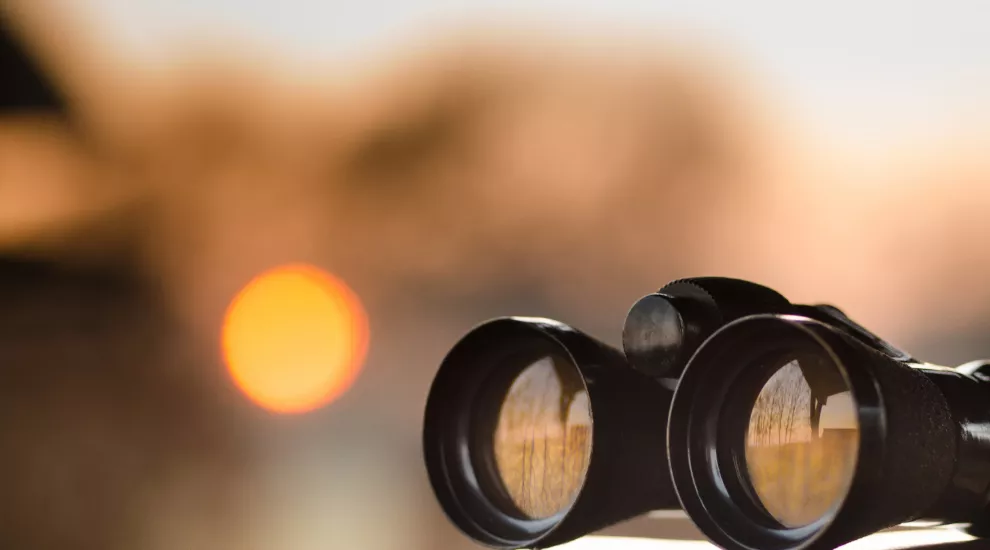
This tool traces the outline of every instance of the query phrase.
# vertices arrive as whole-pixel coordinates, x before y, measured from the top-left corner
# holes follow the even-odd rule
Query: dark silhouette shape
[[[10,30],[9,22],[0,15],[0,116],[9,112],[28,111],[52,111],[63,115],[67,112],[65,98]]]

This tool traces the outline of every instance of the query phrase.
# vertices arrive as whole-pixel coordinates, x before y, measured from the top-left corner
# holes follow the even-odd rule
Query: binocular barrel
[[[636,302],[625,319],[622,353],[558,321],[527,318],[496,319],[474,329],[451,350],[438,371],[425,411],[424,448],[428,473],[441,505],[454,523],[474,540],[496,548],[548,547],[652,510],[681,507],[712,542],[730,550],[826,550],[888,527],[914,520],[966,525],[971,534],[982,535],[990,524],[990,362],[975,362],[953,369],[926,364],[891,346],[832,307],[796,305],[769,288],[735,279],[700,278],[676,281]]]
[[[501,318],[480,325],[463,338],[444,359],[430,391],[425,414],[424,447],[428,475],[443,509],[458,528],[480,543],[497,548],[545,547],[563,543],[611,524],[656,509],[679,507],[667,466],[665,424],[673,391],[626,366],[622,353],[562,323],[546,319]]]
[[[762,315],[737,320],[710,337],[692,359],[679,382],[670,413],[668,448],[671,472],[683,509],[712,541],[725,548],[793,549],[798,548],[830,549],[885,528],[916,520],[979,525],[986,517],[990,469],[990,384],[959,370],[903,363],[870,347],[843,331],[803,316]]]

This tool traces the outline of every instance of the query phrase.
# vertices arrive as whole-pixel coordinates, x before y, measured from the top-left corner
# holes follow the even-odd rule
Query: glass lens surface
[[[793,528],[809,525],[828,514],[839,505],[848,493],[855,470],[860,440],[860,432],[856,405],[847,386],[835,365],[828,358],[809,355],[789,357],[775,363],[780,366],[759,392],[751,411],[745,442],[745,457],[751,485],[764,509],[783,526]]]
[[[591,412],[588,394],[580,375],[572,364],[564,358],[548,355],[532,362],[512,381],[501,402],[493,434],[492,449],[495,469],[505,494],[517,510],[530,519],[547,519],[568,509],[575,499],[584,482],[591,451]]]

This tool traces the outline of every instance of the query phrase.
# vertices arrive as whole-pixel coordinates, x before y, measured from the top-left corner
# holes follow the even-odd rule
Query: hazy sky
[[[418,1],[220,0],[91,0],[86,3],[55,0],[56,4],[80,13],[99,32],[124,46],[120,51],[143,61],[169,55],[175,45],[191,38],[250,42],[299,62],[330,61],[355,63],[444,29],[456,28],[463,23],[526,23],[528,27],[543,25],[555,32],[592,32],[598,35],[661,37],[673,32],[706,38],[729,49],[750,66],[770,87],[803,115],[820,124],[848,127],[851,122],[869,122],[873,132],[883,128],[894,134],[906,126],[953,125],[990,111],[990,2],[983,0],[837,0],[816,3],[779,0],[610,0],[601,2],[501,0],[422,0]]]

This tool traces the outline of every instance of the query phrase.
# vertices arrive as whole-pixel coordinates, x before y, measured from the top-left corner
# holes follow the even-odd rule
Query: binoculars
[[[830,306],[793,304],[772,289],[744,280],[712,277],[677,280],[638,301],[627,314],[620,351],[554,319],[514,317],[494,319],[474,328],[455,345],[439,367],[426,404],[423,439],[426,468],[437,499],[452,522],[474,541],[495,548],[547,548],[654,510],[682,509],[712,543],[729,550],[827,550],[909,520],[959,526],[976,536],[990,536],[990,361],[975,361],[956,368],[931,366],[892,346]]]

